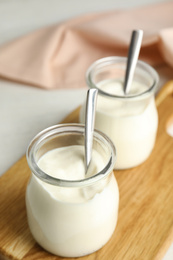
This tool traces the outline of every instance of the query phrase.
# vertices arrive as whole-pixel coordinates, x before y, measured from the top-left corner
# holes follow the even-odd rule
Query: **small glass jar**
[[[109,138],[104,134],[98,131],[94,131],[93,144],[93,149],[98,152],[105,163],[101,171],[92,176],[87,177],[83,179],[69,180],[63,178],[59,179],[48,174],[42,170],[38,165],[39,160],[46,154],[50,152],[54,149],[65,148],[73,146],[81,146],[84,150],[84,126],[79,124],[63,124],[50,127],[39,133],[30,143],[27,152],[27,161],[32,173],[26,192],[26,204],[28,221],[31,233],[37,242],[45,249],[53,254],[65,257],[77,257],[89,254],[99,249],[106,244],[113,234],[117,222],[119,201],[119,193],[117,183],[113,173],[115,161],[115,147]],[[69,166],[69,170],[76,166],[69,159],[65,162]]]
[[[138,60],[133,79],[131,91],[126,95],[124,95],[123,88],[123,84],[125,76],[127,58],[123,57],[107,57],[96,61],[88,68],[86,75],[86,80],[89,88],[98,88],[98,97],[96,111],[95,128],[100,130],[110,137],[116,147],[117,152],[116,169],[124,169],[134,167],[145,161],[149,156],[154,146],[158,127],[158,115],[155,103],[154,94],[157,88],[159,78],[157,73],[150,65]],[[85,104],[81,108],[79,121],[84,124],[85,116]]]

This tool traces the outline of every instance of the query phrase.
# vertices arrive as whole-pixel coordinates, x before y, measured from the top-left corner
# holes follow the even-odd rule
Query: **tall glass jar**
[[[101,248],[111,237],[116,226],[118,213],[119,197],[119,193],[117,183],[113,173],[115,161],[115,147],[108,137],[99,131],[94,131],[93,146],[93,151],[97,152],[101,158],[103,165],[101,170],[93,175],[91,174],[82,179],[70,180],[63,177],[61,179],[51,175],[41,169],[39,163],[44,156],[50,154],[46,162],[48,169],[51,164],[49,161],[51,152],[57,149],[62,149],[66,152],[75,146],[80,147],[84,152],[84,126],[77,124],[63,124],[51,127],[39,133],[30,143],[27,152],[27,161],[32,173],[26,192],[26,204],[29,227],[34,238],[42,247],[53,254],[65,257],[76,257],[89,254]],[[65,163],[66,172],[70,175],[72,171],[76,171],[77,167],[74,161],[67,156]],[[61,159],[57,155],[57,161]],[[58,170],[63,172],[63,168]]]
[[[95,128],[101,130],[111,138],[116,147],[117,152],[116,169],[124,169],[133,167],[138,165],[145,161],[149,156],[154,146],[158,127],[158,116],[155,101],[154,94],[157,88],[159,78],[157,73],[150,65],[138,60],[131,88],[129,94],[125,95],[123,91],[123,85],[126,68],[127,58],[123,57],[107,57],[96,61],[89,68],[86,74],[86,80],[89,88],[98,88],[98,96],[96,112]],[[80,122],[84,123],[85,113],[85,103],[80,112]]]

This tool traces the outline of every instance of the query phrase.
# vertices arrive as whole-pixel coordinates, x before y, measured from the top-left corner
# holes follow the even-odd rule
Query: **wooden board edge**
[[[165,99],[168,95],[172,95],[173,98],[173,80],[171,80],[169,81],[163,85],[163,86],[159,92],[158,93],[156,97],[156,106],[159,107],[159,106]]]

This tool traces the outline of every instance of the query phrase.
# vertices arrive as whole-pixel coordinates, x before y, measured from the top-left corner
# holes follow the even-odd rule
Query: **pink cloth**
[[[55,25],[45,28],[36,31],[11,42],[0,47],[0,77],[23,83],[48,89],[63,88],[75,88],[85,86],[85,73],[88,67],[97,59],[107,56],[127,56],[128,47],[132,30],[137,29],[143,29],[144,35],[140,55],[140,59],[145,61],[154,66],[158,65],[162,63],[166,63],[173,67],[173,2],[168,2],[127,10],[115,10],[104,13],[89,14],[63,23],[59,25]]]

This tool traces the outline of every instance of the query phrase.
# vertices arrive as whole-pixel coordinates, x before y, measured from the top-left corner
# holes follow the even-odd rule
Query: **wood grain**
[[[173,240],[173,139],[167,134],[166,129],[171,117],[173,117],[173,81],[169,81],[163,88],[156,98],[159,116],[159,125],[157,138],[155,147],[150,157],[140,166],[128,170],[114,171],[118,183],[120,192],[120,202],[119,215],[117,227],[110,241],[100,250],[88,256],[83,257],[78,259],[96,260],[94,259],[105,260],[161,260]],[[27,223],[25,205],[25,192],[30,173],[25,156],[23,156],[20,160],[5,173],[0,179],[0,254],[11,259],[20,260],[43,259],[50,260],[67,259],[52,255],[43,250],[34,240],[31,235]],[[78,122],[79,107],[62,122]]]

